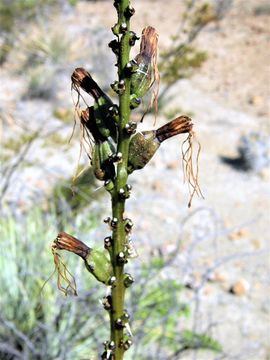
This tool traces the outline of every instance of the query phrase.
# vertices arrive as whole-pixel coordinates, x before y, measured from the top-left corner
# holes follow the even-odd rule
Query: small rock
[[[266,168],[262,169],[259,173],[259,176],[264,180],[265,180],[269,181],[270,179],[270,168]]]
[[[255,106],[261,106],[263,103],[263,97],[258,95],[252,95],[254,96],[250,96],[248,100],[248,103]]]
[[[239,280],[235,282],[232,286],[230,290],[231,293],[237,296],[242,296],[247,295],[250,289],[250,285],[248,281],[244,279],[239,279]]]
[[[161,182],[157,180],[158,181],[153,182],[152,185],[152,189],[159,192],[162,191],[163,187],[162,188],[162,184]]]
[[[241,229],[230,234],[229,236],[230,240],[238,240],[244,237],[247,237],[248,233],[249,234],[248,230],[243,228],[244,229]]]
[[[179,168],[179,161],[173,160],[175,161],[171,161],[167,163],[167,169],[174,170]]]
[[[253,238],[252,243],[255,249],[260,249],[262,246],[262,241],[259,239],[254,239]]]
[[[210,286],[206,286],[203,290],[203,294],[206,295],[206,296],[211,294],[212,292],[213,294],[213,288]]]
[[[222,271],[217,271],[213,273],[213,275],[210,280],[214,282],[223,283],[227,282],[229,278],[228,274],[226,272]]]

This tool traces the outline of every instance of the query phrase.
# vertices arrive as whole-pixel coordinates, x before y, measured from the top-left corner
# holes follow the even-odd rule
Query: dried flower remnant
[[[70,273],[57,250],[57,247],[53,244],[51,248],[54,259],[55,266],[55,270],[57,273],[57,288],[67,296],[70,292],[75,296],[77,296],[77,292],[76,283],[74,276]],[[62,284],[66,283],[67,285],[65,286]]]
[[[108,285],[112,274],[112,270],[111,263],[103,252],[90,248],[85,244],[81,241],[74,237],[64,232],[59,233],[52,246],[52,250],[56,267],[58,274],[58,288],[63,291],[67,294],[67,289],[71,287],[71,282],[68,278],[68,274],[71,277],[75,284],[75,279],[69,272],[66,266],[63,262],[58,252],[60,250],[65,250],[73,253],[81,257],[84,261],[86,267],[89,272],[99,281],[103,283]],[[68,282],[68,287],[64,289],[61,283],[62,280]]]
[[[83,137],[87,137],[89,143],[91,143],[91,150],[90,148],[91,156],[91,162],[96,178],[100,180],[104,180],[113,179],[115,175],[115,170],[113,162],[113,155],[115,152],[115,146],[110,138],[106,138],[98,133],[98,129],[95,123],[92,118],[93,112],[93,106],[82,111],[80,117],[81,123],[83,130]]]
[[[55,247],[58,250],[65,250],[73,253],[79,256],[84,260],[86,260],[91,251],[91,250],[88,246],[78,239],[70,235],[65,232],[60,232],[57,237],[55,241],[54,240]]]
[[[157,67],[158,35],[156,31],[153,27],[149,26],[143,29],[140,47],[140,51],[133,61],[137,68],[134,72],[131,77],[131,106],[136,108],[136,99],[143,97],[153,85],[157,80],[157,89],[153,89],[151,104],[151,106],[154,101],[156,110],[157,108],[157,102],[159,86],[159,81],[160,79],[158,69]]]
[[[199,185],[199,157],[201,149],[201,145],[196,138],[195,133],[196,132],[190,131],[187,138],[182,145],[182,159],[184,178],[184,183],[186,179],[187,180],[189,188],[190,197],[188,205],[190,209],[192,202],[192,200],[195,194],[202,198],[204,198]],[[194,167],[194,162],[193,158],[194,148],[194,142],[197,143],[198,148],[197,153],[195,157],[195,170]],[[184,148],[187,143],[187,149]]]
[[[80,89],[82,89],[87,93],[92,96],[94,100],[93,111],[93,121],[95,121],[97,129],[101,137],[108,138],[110,135],[115,142],[117,138],[117,131],[115,119],[117,109],[111,100],[102,90],[95,81],[94,81],[89,72],[82,68],[76,68],[73,73],[71,77],[72,83],[72,88],[77,92],[79,97],[81,96]]]

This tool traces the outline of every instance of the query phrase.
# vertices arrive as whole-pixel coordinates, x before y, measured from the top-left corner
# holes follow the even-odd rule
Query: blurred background
[[[145,360],[198,360],[227,359],[270,360],[269,253],[269,183],[270,179],[269,94],[269,32],[270,5],[267,0],[187,0],[133,0],[136,13],[132,20],[132,29],[139,35],[144,26],[151,25],[159,32],[159,67],[161,79],[157,127],[181,114],[192,116],[197,137],[202,147],[199,161],[200,183],[205,199],[194,198],[191,209],[187,207],[189,196],[187,184],[183,184],[181,144],[185,138],[176,137],[163,144],[149,165],[144,169],[131,175],[132,195],[127,204],[126,214],[135,224],[132,239],[139,256],[127,264],[127,271],[134,275],[135,281],[127,298],[127,307],[131,314],[131,327],[135,337],[134,344],[126,355],[126,359]],[[0,129],[1,133],[0,232],[0,360],[51,360],[95,360],[102,351],[102,342],[109,338],[108,318],[99,302],[106,292],[85,270],[81,261],[70,254],[62,254],[77,281],[78,297],[64,296],[58,291],[51,246],[59,230],[63,230],[94,246],[102,248],[104,237],[110,233],[101,219],[111,214],[109,196],[93,176],[87,157],[80,150],[80,132],[74,121],[74,104],[77,95],[71,92],[70,75],[77,66],[85,67],[111,96],[110,84],[116,79],[115,58],[106,45],[113,38],[110,29],[116,21],[116,13],[111,1],[53,0],[0,0]],[[149,112],[139,129],[154,129],[155,116]],[[138,120],[143,115],[137,111],[131,116]],[[131,54],[135,56],[139,48],[138,43]]]

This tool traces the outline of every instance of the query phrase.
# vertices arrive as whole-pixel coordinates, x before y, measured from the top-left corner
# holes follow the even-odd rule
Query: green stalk
[[[129,0],[116,1],[116,5],[118,13],[118,25],[120,29],[120,41],[118,61],[118,68],[119,82],[124,80],[125,90],[119,96],[119,111],[118,134],[118,150],[122,155],[122,159],[117,166],[117,173],[114,186],[114,190],[112,193],[112,217],[117,219],[117,225],[113,231],[112,236],[112,262],[114,275],[116,278],[115,284],[112,288],[112,306],[110,320],[111,318],[111,340],[115,343],[114,360],[123,360],[124,352],[123,340],[124,336],[124,328],[116,324],[117,319],[122,319],[124,312],[124,299],[125,295],[124,274],[124,263],[119,262],[119,253],[124,252],[124,246],[126,239],[125,226],[123,217],[125,206],[125,198],[119,196],[120,189],[124,189],[127,184],[127,173],[128,153],[130,137],[125,130],[125,125],[128,123],[130,115],[130,76],[126,75],[125,68],[129,60],[130,47],[129,40],[129,27],[130,29],[129,19],[125,15],[125,11],[129,5]],[[122,25],[126,23],[126,31],[121,31]]]

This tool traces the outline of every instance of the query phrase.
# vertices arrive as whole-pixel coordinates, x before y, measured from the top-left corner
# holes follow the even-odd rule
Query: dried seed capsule
[[[72,83],[73,88],[77,90],[81,88],[90,95],[94,98],[94,120],[100,134],[107,139],[110,135],[115,142],[117,138],[117,129],[116,124],[114,120],[110,115],[108,109],[114,105],[110,98],[105,94],[91,76],[89,72],[82,68],[76,68],[71,77]]]
[[[140,133],[135,134],[130,141],[128,163],[128,170],[129,174],[135,170],[142,169],[151,159],[163,141],[173,136],[183,133],[189,133],[192,129],[193,125],[190,118],[186,116],[181,116],[164,125],[157,130],[147,131]]]
[[[140,47],[140,53],[136,56],[135,60],[138,65],[137,71],[132,75],[131,80],[131,92],[132,96],[139,98],[143,97],[152,85],[155,79],[156,71],[157,45],[158,39],[158,35],[156,31],[153,27],[148,26],[144,29],[142,33],[142,37]]]

